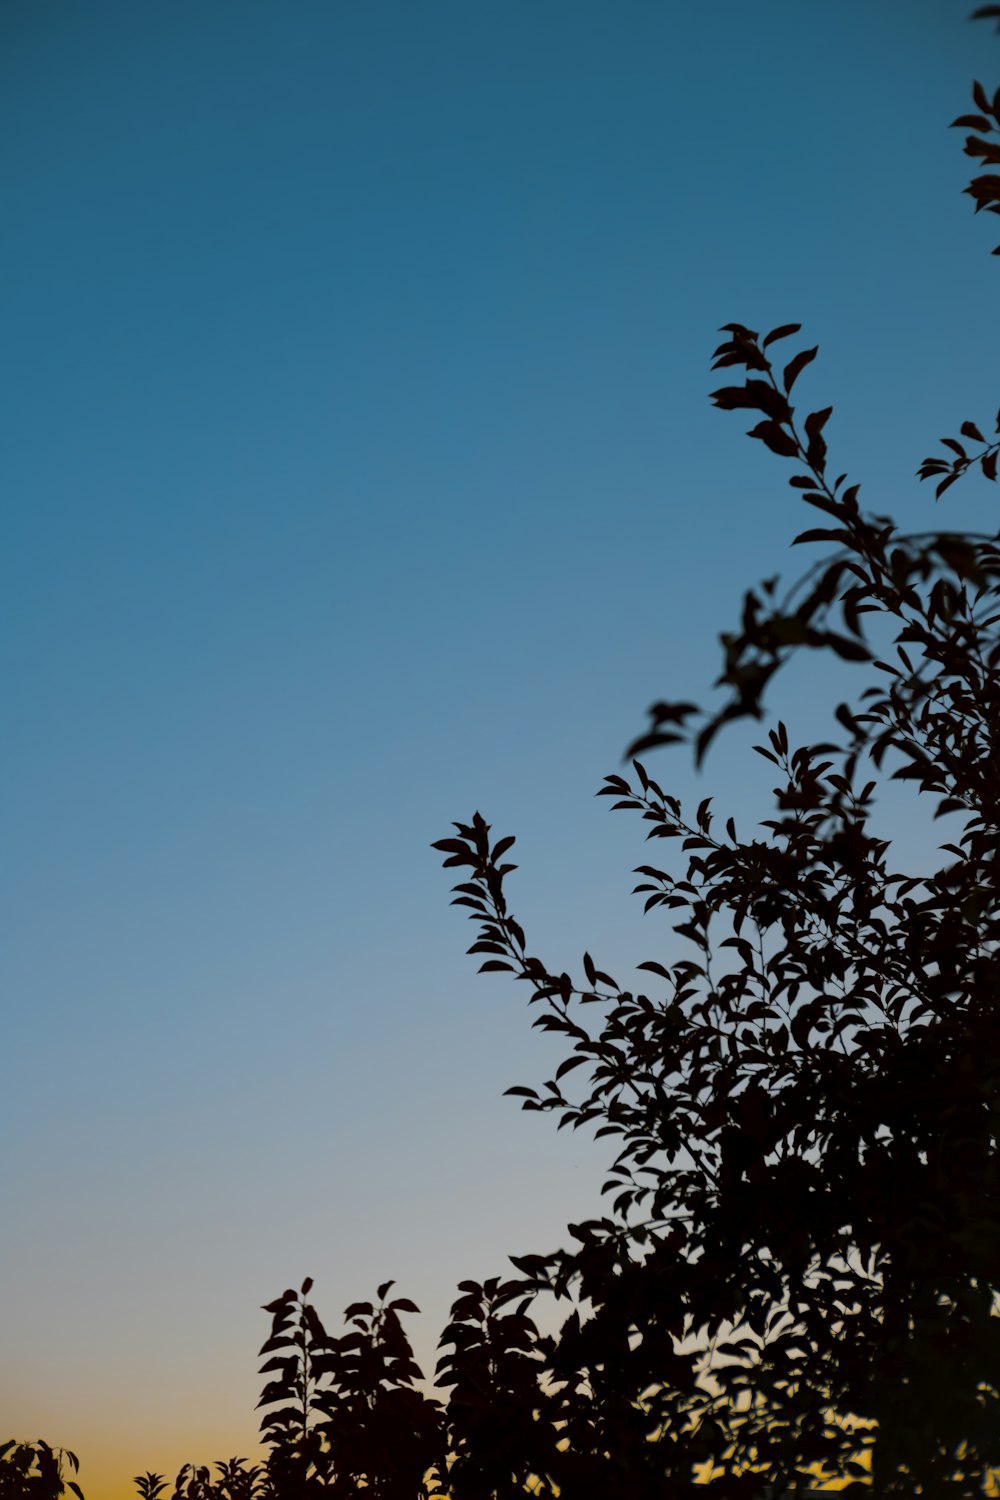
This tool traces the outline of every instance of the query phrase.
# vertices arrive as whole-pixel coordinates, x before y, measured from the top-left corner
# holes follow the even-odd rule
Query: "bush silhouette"
[[[0,1444],[0,1500],[61,1500],[68,1489],[79,1500],[84,1500],[81,1488],[76,1482],[65,1477],[65,1471],[77,1472],[80,1466],[76,1455],[68,1450],[53,1447],[43,1440],[21,1441],[10,1439]]]

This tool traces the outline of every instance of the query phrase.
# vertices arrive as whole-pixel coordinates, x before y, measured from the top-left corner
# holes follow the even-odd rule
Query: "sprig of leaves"
[[[972,467],[978,464],[984,477],[991,481],[996,481],[998,460],[1000,453],[1000,436],[994,442],[987,439],[974,421],[966,420],[961,424],[960,435],[970,441],[981,445],[979,451],[970,454],[959,438],[944,437],[939,441],[953,456],[945,457],[932,455],[922,460],[917,472],[920,480],[942,476],[936,486],[935,498],[940,499],[943,493]],[[1000,435],[1000,410],[997,412],[995,431]]]
[[[953,128],[968,128],[978,133],[965,137],[964,153],[988,167],[1000,167],[1000,141],[988,139],[988,135],[1000,135],[1000,88],[990,97],[982,84],[977,81],[972,86],[972,98],[977,112],[961,115],[951,123]],[[988,171],[975,176],[963,191],[974,200],[976,214],[983,210],[1000,215],[1000,172]],[[996,6],[984,6],[975,12],[973,19],[997,18],[1000,13]],[[1000,244],[991,253],[1000,256]]]

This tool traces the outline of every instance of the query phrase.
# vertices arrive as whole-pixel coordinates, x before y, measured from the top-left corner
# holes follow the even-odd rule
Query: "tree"
[[[820,1474],[898,1494],[973,1495],[1000,1464],[1000,1025],[1000,538],[945,531],[906,536],[892,518],[861,509],[858,485],[830,476],[827,405],[798,419],[791,396],[818,349],[784,353],[799,324],[758,332],[731,322],[713,365],[739,381],[714,391],[715,406],[758,416],[749,434],[796,467],[789,482],[819,519],[794,539],[824,554],[784,596],[774,578],[745,594],[739,628],[723,636],[722,707],[708,714],[685,702],[657,702],[632,755],[689,743],[699,764],[723,725],[764,715],[764,691],[799,652],[828,652],[865,670],[856,695],[833,708],[834,740],[797,746],[779,721],[756,749],[777,772],[774,814],[748,839],[727,819],[720,834],[708,797],[691,815],[634,760],[634,779],[609,775],[600,792],[643,819],[649,841],[681,840],[681,867],[639,866],[646,910],[670,910],[690,955],[670,964],[646,960],[656,992],[624,990],[585,953],[580,981],[534,957],[505,897],[512,837],[496,839],[479,813],[435,845],[461,874],[454,899],[474,920],[481,971],[511,973],[530,987],[536,1025],[563,1038],[567,1053],[543,1091],[515,1086],[524,1107],[617,1140],[609,1214],[569,1228],[574,1248],[512,1259],[520,1278],[461,1284],[437,1369],[448,1403],[425,1397],[398,1314],[417,1310],[403,1299],[351,1305],[346,1336],[330,1338],[300,1290],[274,1302],[263,1429],[274,1449],[267,1473],[275,1497],[369,1488],[383,1497],[447,1492],[459,1500],[536,1493],[648,1497],[693,1491],[769,1495]],[[887,778],[908,784],[918,806],[952,818],[953,836],[923,870],[896,871],[876,823],[877,791]],[[918,468],[940,495],[973,469],[995,481],[1000,442],[969,420]],[[1000,163],[1000,101],[975,84],[966,153],[989,166]],[[541,1292],[575,1303],[557,1336],[541,1337],[528,1309]],[[977,208],[1000,213],[1000,177],[985,171],[968,188]],[[587,1082],[570,1097],[568,1074]]]
[[[833,740],[797,746],[779,721],[756,748],[777,773],[773,813],[749,839],[714,817],[711,797],[690,814],[634,760],[634,778],[608,776],[600,792],[643,819],[649,841],[680,840],[680,867],[639,866],[646,910],[669,910],[689,956],[638,964],[656,983],[652,994],[623,989],[585,953],[579,980],[533,956],[505,898],[513,837],[496,839],[479,813],[435,845],[460,875],[454,899],[473,919],[481,971],[510,973],[529,986],[537,1026],[564,1039],[567,1053],[544,1089],[511,1088],[524,1107],[616,1140],[608,1214],[569,1228],[573,1248],[513,1258],[518,1279],[461,1284],[437,1372],[448,1403],[425,1398],[397,1313],[415,1308],[402,1300],[348,1307],[349,1334],[331,1339],[303,1298],[311,1283],[271,1304],[274,1382],[263,1393],[275,1496],[366,1486],[385,1496],[449,1493],[459,1500],[537,1493],[645,1497],[694,1493],[770,1495],[820,1474],[898,1494],[974,1495],[1000,1463],[1000,1024],[1000,538],[944,531],[907,536],[890,517],[862,510],[858,485],[830,475],[827,405],[798,418],[791,399],[817,348],[785,354],[800,325],[786,324],[764,335],[732,322],[714,356],[727,380],[712,396],[717,408],[756,414],[750,435],[795,466],[789,482],[818,519],[794,539],[824,553],[786,595],[773,579],[746,593],[739,627],[723,636],[722,707],[710,714],[687,702],[659,701],[632,755],[688,743],[699,764],[726,723],[763,717],[765,690],[799,652],[831,653],[861,670],[857,694],[832,709]],[[899,780],[953,832],[925,869],[898,872],[877,823],[877,790]],[[918,468],[940,495],[973,469],[995,481],[1000,441],[969,420]],[[989,166],[999,163],[1000,101],[975,84],[966,153]],[[541,1337],[528,1310],[541,1292],[574,1303],[557,1336]],[[978,208],[1000,213],[1000,176],[983,172],[968,188]]]
[[[756,749],[777,770],[774,815],[749,839],[714,818],[709,797],[691,815],[635,761],[633,778],[608,776],[601,792],[644,819],[648,840],[681,840],[682,867],[640,866],[646,908],[671,910],[691,955],[671,964],[645,961],[655,992],[624,990],[585,953],[579,980],[533,956],[505,898],[512,837],[495,840],[480,814],[435,845],[463,875],[454,892],[475,923],[482,972],[507,971],[529,986],[538,1026],[563,1038],[568,1053],[543,1091],[515,1087],[525,1109],[558,1114],[560,1125],[593,1126],[620,1146],[607,1183],[611,1213],[570,1229],[576,1248],[514,1260],[528,1290],[581,1301],[557,1339],[538,1344],[553,1421],[565,1444],[550,1473],[564,1494],[612,1484],[633,1494],[677,1493],[704,1464],[720,1490],[759,1493],[824,1473],[874,1482],[880,1493],[975,1494],[1000,1462],[1000,627],[1000,535],[902,532],[891,517],[862,510],[858,485],[832,475],[826,440],[829,405],[798,418],[791,395],[817,348],[783,355],[799,324],[759,333],[731,322],[713,365],[739,381],[714,391],[715,406],[759,417],[749,434],[795,467],[789,482],[818,519],[794,539],[824,553],[787,595],[771,580],[746,593],[739,627],[723,637],[722,708],[705,714],[689,703],[659,702],[631,754],[688,743],[700,763],[724,724],[764,715],[764,693],[787,662],[803,651],[828,652],[863,669],[855,697],[834,707],[832,740],[797,746],[779,722]],[[877,791],[886,779],[904,782],[953,835],[924,869],[898,871],[877,822]],[[995,481],[1000,441],[969,419],[917,471],[943,492],[974,471]],[[965,151],[988,167],[1000,164],[1000,99],[976,83]],[[985,171],[967,189],[979,209],[1000,213],[1000,176]]]
[[[710,714],[687,702],[659,701],[631,754],[688,744],[700,764],[725,724],[764,717],[767,688],[801,651],[827,652],[859,669],[857,693],[832,708],[832,740],[796,746],[782,721],[767,728],[758,751],[777,774],[773,814],[747,839],[705,799],[691,814],[634,759],[634,777],[608,776],[600,792],[642,818],[648,841],[680,840],[680,864],[639,866],[645,909],[671,911],[688,957],[638,964],[656,983],[651,994],[622,988],[585,953],[579,980],[533,956],[506,899],[512,836],[496,839],[479,813],[435,845],[460,875],[454,899],[473,919],[481,971],[510,973],[529,986],[537,1026],[562,1038],[567,1052],[544,1089],[511,1088],[524,1107],[616,1141],[607,1215],[568,1228],[572,1248],[513,1258],[517,1278],[461,1283],[436,1371],[447,1401],[425,1394],[400,1317],[418,1310],[383,1284],[375,1302],[348,1306],[344,1336],[330,1336],[307,1298],[311,1280],[271,1302],[262,1431],[272,1451],[264,1475],[240,1462],[181,1471],[174,1500],[298,1500],[370,1490],[374,1500],[511,1500],[526,1490],[559,1497],[771,1496],[821,1475],[890,1495],[975,1496],[1000,1461],[1000,534],[903,533],[891,517],[862,510],[858,485],[831,476],[826,435],[830,406],[798,418],[791,396],[818,349],[785,354],[800,325],[758,332],[731,322],[715,354],[717,408],[756,414],[749,435],[795,466],[789,483],[818,518],[794,539],[823,555],[785,595],[774,578],[745,594],[739,626],[723,637],[722,706]],[[877,791],[897,780],[952,833],[923,869],[900,871],[877,822]],[[995,482],[1000,451],[1000,413],[992,437],[970,419],[918,468],[939,496],[974,471]],[[975,84],[965,152],[988,168],[1000,165],[1000,97]],[[543,1292],[573,1304],[557,1335],[541,1336],[529,1309]],[[1000,175],[986,169],[967,188],[977,208],[1000,213]],[[135,1482],[153,1500],[164,1482],[151,1472]],[[1000,21],[1000,4],[975,12]]]

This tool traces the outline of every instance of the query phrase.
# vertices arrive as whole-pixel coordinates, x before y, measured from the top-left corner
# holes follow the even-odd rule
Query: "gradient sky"
[[[705,5],[661,0],[7,0],[0,11],[3,228],[3,922],[4,1069],[0,1101],[0,1432],[75,1448],[88,1500],[124,1500],[132,1473],[254,1451],[263,1303],[309,1273],[327,1324],[390,1275],[422,1306],[417,1352],[429,1359],[457,1279],[503,1272],[507,1253],[556,1248],[567,1220],[595,1213],[604,1151],[519,1112],[503,1088],[544,1078],[554,1050],[529,1027],[522,990],[476,974],[431,843],[476,808],[519,840],[513,898],[534,950],[567,967],[585,946],[612,971],[676,952],[668,924],[642,922],[629,871],[644,857],[639,826],[591,798],[658,695],[704,697],[742,586],[803,561],[786,550],[800,517],[782,465],[708,404],[717,325],[801,321],[822,352],[800,399],[837,408],[828,430],[835,466],[864,481],[862,498],[912,526],[994,524],[986,485],[958,487],[939,511],[912,473],[939,434],[995,409],[995,223],[973,220],[958,132],[973,75],[997,83],[1000,48],[950,0],[721,0]],[[683,755],[656,757],[657,777],[745,816],[757,810],[768,770],[734,733],[695,779]],[[825,732],[826,689],[809,668],[783,689],[793,729]]]

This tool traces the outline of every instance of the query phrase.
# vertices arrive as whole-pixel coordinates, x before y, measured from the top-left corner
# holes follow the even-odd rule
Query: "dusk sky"
[[[504,1273],[507,1254],[555,1249],[569,1221],[595,1215],[607,1152],[500,1097],[508,1085],[541,1082],[558,1051],[531,1027],[524,988],[477,974],[432,841],[477,809],[517,841],[511,898],[534,952],[578,972],[581,949],[630,984],[636,962],[679,952],[667,920],[643,920],[630,870],[645,857],[640,825],[592,797],[659,696],[706,698],[743,586],[810,561],[787,546],[804,521],[780,461],[707,401],[719,324],[800,322],[821,357],[799,384],[800,402],[836,407],[828,430],[833,468],[863,482],[862,500],[910,527],[994,525],[989,487],[970,481],[936,507],[915,465],[966,417],[993,421],[997,221],[974,220],[955,116],[967,108],[972,77],[1000,81],[1000,44],[951,0],[714,0],[171,0],[5,0],[0,12],[3,215],[3,953],[4,1068],[0,1104],[0,1437],[43,1438],[77,1451],[87,1500],[125,1500],[133,1473],[256,1452],[257,1349],[269,1330],[260,1306],[310,1274],[327,1326],[389,1276],[423,1308],[409,1323],[426,1369],[458,1279]],[[696,777],[684,752],[650,758],[657,779],[746,819],[763,810],[769,771],[746,747],[758,734],[728,736]],[[826,736],[832,682],[806,665],[775,698],[793,732]]]

